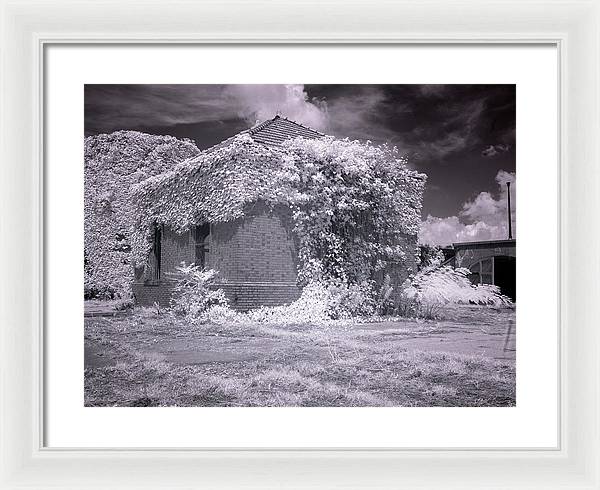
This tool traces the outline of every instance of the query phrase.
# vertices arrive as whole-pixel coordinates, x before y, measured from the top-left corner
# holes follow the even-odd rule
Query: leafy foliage
[[[187,265],[183,262],[180,266],[176,267],[176,273],[169,273],[175,282],[173,293],[170,300],[170,305],[173,312],[180,315],[188,317],[192,323],[194,322],[205,313],[207,309],[213,306],[227,306],[228,302],[223,291],[219,289],[213,291],[211,288],[218,273],[214,269],[206,270],[194,264]]]
[[[400,158],[396,149],[386,145],[376,146],[355,141],[325,138],[321,139],[295,139],[286,143],[285,147],[289,152],[287,160],[290,186],[287,199],[294,213],[295,228],[300,240],[299,256],[304,266],[299,279],[309,282],[316,279],[313,274],[319,270],[325,278],[356,284],[372,279],[376,272],[385,270],[389,263],[404,264],[408,258],[413,259],[416,250],[407,243],[407,237],[417,234],[419,228],[422,196],[426,176],[409,170],[404,159]]]
[[[443,252],[439,246],[429,245],[420,245],[420,268],[435,267],[439,266],[445,261],[445,257]]]
[[[371,279],[374,273],[384,270],[388,263],[401,264],[417,252],[406,237],[416,236],[420,222],[421,203],[425,176],[409,170],[394,148],[331,138],[290,140],[281,147],[270,147],[254,142],[248,134],[240,135],[217,147],[179,165],[171,171],[148,179],[134,187],[137,216],[133,246],[136,263],[146,263],[150,247],[151,232],[154,225],[168,225],[180,233],[202,222],[223,222],[242,217],[247,206],[260,200],[272,205],[284,204],[293,210],[294,229],[299,239],[300,279],[305,284],[317,281],[338,281],[349,284],[360,284]]]
[[[305,324],[320,325],[327,325],[333,320],[346,320],[359,317],[367,317],[374,314],[376,306],[373,296],[372,285],[367,283],[349,285],[338,281],[310,283],[303,288],[300,298],[288,305],[272,307],[263,307],[243,313],[236,312],[223,305],[214,306],[206,310],[205,320],[216,324],[229,323],[247,324],[254,323],[276,326]]]
[[[118,131],[113,133],[86,137],[84,152],[85,161],[84,221],[85,239],[84,251],[85,284],[84,288],[86,297],[108,298],[129,296],[133,277],[131,258],[131,231],[135,218],[130,197],[131,185],[170,169],[176,164],[199,153],[198,148],[190,140],[181,140],[168,136],[156,136],[133,131]]]
[[[376,303],[376,312],[381,315],[391,314],[394,313],[395,307],[395,303],[393,295],[395,291],[394,287],[391,284],[391,278],[389,274],[385,274],[383,281],[381,283],[379,290],[375,296],[374,299]]]

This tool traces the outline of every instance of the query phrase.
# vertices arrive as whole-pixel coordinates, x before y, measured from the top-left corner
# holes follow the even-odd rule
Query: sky
[[[407,157],[410,166],[428,176],[424,198],[420,242],[446,246],[452,242],[508,238],[506,181],[511,181],[511,203],[513,211],[513,236],[516,236],[514,212],[516,208],[515,153],[516,85],[297,85],[85,85],[85,136],[125,129],[192,139],[200,149],[207,148],[259,122],[279,114],[331,135],[394,145]]]

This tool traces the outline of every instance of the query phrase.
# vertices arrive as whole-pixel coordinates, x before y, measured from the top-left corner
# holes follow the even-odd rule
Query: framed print
[[[2,2],[2,247],[5,277],[2,287],[2,487],[229,488],[314,487],[599,488],[598,447],[598,234],[592,224],[598,207],[598,59],[599,7],[595,2],[538,3],[435,2],[422,5],[381,3],[376,10],[362,4],[174,3],[167,8],[154,2],[68,3],[58,0],[41,4]]]

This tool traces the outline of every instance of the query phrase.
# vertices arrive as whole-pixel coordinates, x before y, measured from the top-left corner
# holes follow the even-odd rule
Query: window
[[[156,227],[154,232],[152,252],[151,257],[150,264],[150,272],[149,276],[152,281],[160,281],[161,263],[161,229],[158,227]]]
[[[470,279],[473,284],[494,284],[494,271],[493,256],[479,261],[474,264],[469,268],[471,271]]]
[[[206,223],[196,227],[195,230],[195,264],[203,268],[208,266],[208,262],[210,247],[210,224]]]

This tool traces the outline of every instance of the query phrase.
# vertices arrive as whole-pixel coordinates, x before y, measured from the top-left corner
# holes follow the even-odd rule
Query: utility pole
[[[508,203],[507,209],[508,217],[508,235],[509,233],[508,239],[512,239],[512,222],[511,209],[511,205],[510,186],[511,182],[506,183],[507,187],[507,191]]]

